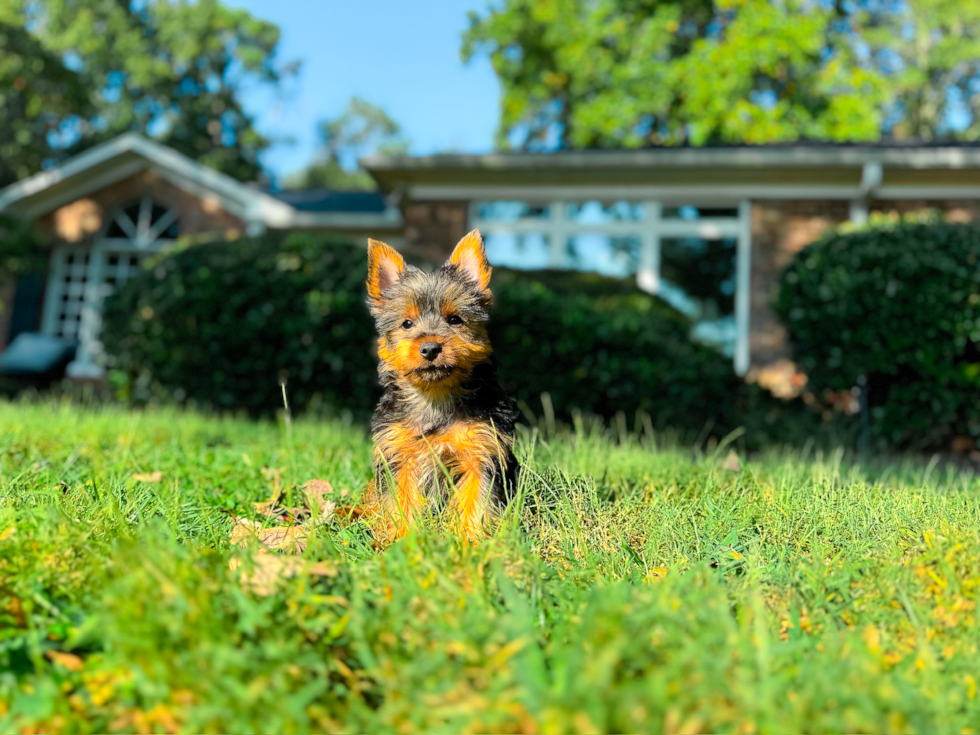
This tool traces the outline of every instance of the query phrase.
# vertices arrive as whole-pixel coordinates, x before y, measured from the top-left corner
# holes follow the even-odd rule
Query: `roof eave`
[[[916,168],[953,168],[980,167],[980,147],[968,147],[848,146],[801,146],[779,147],[698,148],[562,151],[547,153],[502,152],[477,155],[441,155],[410,157],[369,156],[361,160],[361,165],[372,174],[438,171],[508,170],[513,171],[551,169],[557,171],[572,168],[615,168],[634,169],[654,166],[754,168],[773,167],[785,168],[804,167],[860,167],[869,162]]]

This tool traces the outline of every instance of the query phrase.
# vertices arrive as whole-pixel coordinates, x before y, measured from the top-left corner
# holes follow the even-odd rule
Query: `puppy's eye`
[[[454,325],[459,325],[463,323],[463,320],[457,315],[452,315],[446,318],[447,324]]]
[[[401,324],[401,328],[402,328],[406,330],[410,329],[414,326],[414,322],[412,320],[408,319]]]

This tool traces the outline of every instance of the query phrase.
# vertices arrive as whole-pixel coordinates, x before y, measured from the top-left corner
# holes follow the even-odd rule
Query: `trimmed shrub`
[[[570,408],[606,417],[623,411],[632,425],[637,410],[650,414],[653,425],[700,431],[709,421],[726,430],[735,424],[735,407],[743,387],[733,372],[730,359],[689,338],[690,324],[686,317],[661,300],[638,290],[631,282],[589,274],[558,271],[517,272],[495,269],[493,286],[495,295],[491,332],[500,365],[501,380],[514,395],[533,409],[541,411],[541,394],[548,392],[559,416],[567,416]]]
[[[372,350],[373,323],[364,304],[365,252],[345,241],[304,233],[276,237],[201,243],[159,259],[107,300],[103,322],[103,341],[109,358],[110,378],[124,396],[141,401],[162,395],[207,406],[259,415],[272,413],[283,406],[279,381],[286,380],[292,407],[302,410],[320,403],[360,413],[375,400],[377,362]]]
[[[42,239],[37,236],[35,229],[30,223],[7,213],[0,213],[0,279],[31,273],[42,273],[46,265],[48,254],[47,250],[42,244]]]
[[[365,302],[366,257],[362,247],[312,234],[293,234],[277,237],[199,244],[156,261],[109,300],[104,319],[104,342],[111,359],[111,378],[125,396],[140,400],[159,395],[257,415],[275,412],[282,404],[278,380],[286,378],[292,409],[348,410],[358,417],[370,413],[377,397],[375,337]],[[495,301],[490,327],[504,385],[533,412],[542,414],[541,393],[549,392],[558,418],[568,418],[574,409],[608,418],[622,411],[632,427],[638,409],[649,414],[654,426],[700,431],[708,424],[717,434],[736,427],[739,406],[745,406],[747,388],[734,376],[729,358],[690,339],[687,317],[627,282],[589,274],[552,271],[525,273],[497,268],[492,279]]]
[[[783,272],[775,308],[788,330],[795,355],[815,391],[847,391],[864,379],[871,431],[878,445],[917,449],[945,447],[954,436],[965,435],[980,441],[980,229],[965,224],[891,222],[859,231],[831,233],[801,251]]]

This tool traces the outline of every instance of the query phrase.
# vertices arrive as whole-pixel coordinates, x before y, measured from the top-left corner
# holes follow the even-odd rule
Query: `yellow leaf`
[[[871,653],[876,654],[880,652],[881,648],[881,636],[879,630],[874,626],[869,624],[864,628],[862,636],[867,647]]]
[[[44,654],[48,659],[70,671],[76,672],[81,670],[84,664],[83,660],[76,655],[70,653],[55,651],[48,651]]]
[[[135,481],[147,483],[160,483],[163,479],[163,475],[161,471],[155,471],[148,473],[137,473],[132,476]]]
[[[0,535],[0,541],[3,541],[12,536],[15,532],[15,526],[11,525],[3,531]]]
[[[927,567],[926,572],[936,583],[940,588],[944,589],[948,586],[948,582],[944,579],[940,578],[932,569]]]

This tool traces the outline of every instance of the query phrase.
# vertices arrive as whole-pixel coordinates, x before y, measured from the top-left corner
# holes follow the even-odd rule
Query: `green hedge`
[[[162,394],[182,400],[261,415],[282,407],[278,380],[286,377],[293,409],[349,410],[356,416],[367,415],[376,400],[376,363],[373,326],[365,306],[365,248],[307,233],[279,237],[198,244],[161,260],[124,286],[105,306],[104,341],[111,358],[111,378],[124,394],[139,400]],[[624,281],[568,272],[521,273],[498,268],[493,277],[495,304],[490,326],[504,385],[532,411],[542,414],[541,393],[549,393],[559,419],[575,410],[608,417],[623,411],[631,426],[638,409],[649,413],[654,425],[699,431],[708,424],[720,432],[734,427],[747,392],[724,355],[688,339],[689,324],[683,315]]]
[[[689,338],[690,325],[686,317],[662,301],[638,290],[630,282],[596,275],[562,271],[514,272],[497,268],[494,272],[495,301],[491,331],[504,383],[518,399],[540,412],[542,393],[548,392],[560,416],[572,408],[607,417],[623,411],[631,424],[638,410],[649,414],[654,425],[699,430],[709,421],[726,428],[735,425],[735,403],[742,385],[733,372],[731,360]]]
[[[292,234],[283,238],[247,239],[197,244],[158,261],[129,282],[106,302],[102,338],[109,357],[110,378],[126,397],[142,401],[162,395],[211,407],[263,415],[282,407],[280,380],[287,380],[289,399],[300,410],[320,403],[361,413],[375,400],[376,362],[369,337],[374,327],[364,305],[365,252],[343,241],[304,234]]]
[[[46,263],[47,253],[34,229],[28,222],[7,213],[0,212],[0,278],[42,272]]]
[[[801,251],[783,272],[775,308],[788,330],[796,357],[816,392],[849,390],[865,378],[870,430],[878,445],[903,448],[945,448],[957,434],[980,440],[980,229],[965,224],[886,222],[862,231],[831,233]]]

